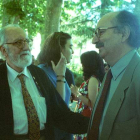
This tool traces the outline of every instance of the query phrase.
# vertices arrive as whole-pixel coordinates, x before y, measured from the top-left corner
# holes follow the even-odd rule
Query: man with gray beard
[[[0,65],[0,139],[3,140],[54,140],[54,127],[57,127],[69,133],[76,133],[80,134],[82,133],[86,133],[89,119],[84,117],[80,114],[71,112],[54,87],[44,72],[39,68],[33,65],[31,65],[32,61],[31,50],[31,42],[26,34],[23,29],[18,26],[14,25],[9,25],[1,29],[0,34],[0,49],[3,56],[7,62]],[[58,77],[57,81],[60,87],[64,88],[65,81],[66,61],[65,57],[61,54],[61,58],[57,65],[53,66]],[[63,89],[62,92],[66,92]]]

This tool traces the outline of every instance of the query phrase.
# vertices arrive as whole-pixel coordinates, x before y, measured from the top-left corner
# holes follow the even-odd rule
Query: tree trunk
[[[43,43],[44,41],[48,35],[49,35],[54,32],[56,32],[60,30],[60,21],[61,9],[63,1],[64,0],[47,0],[47,3],[45,15],[45,22],[44,31],[43,29],[41,34],[42,40]]]

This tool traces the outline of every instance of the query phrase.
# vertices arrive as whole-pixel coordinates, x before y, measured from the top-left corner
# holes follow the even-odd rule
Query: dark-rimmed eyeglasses
[[[112,27],[101,27],[96,29],[94,33],[99,39],[100,37],[106,30],[116,28],[119,26],[114,26]]]
[[[23,46],[25,45],[26,42],[28,46],[29,45],[30,48],[32,45],[32,43],[33,41],[29,39],[24,39],[26,40],[18,40],[14,42],[6,43],[3,44],[11,44],[16,47],[20,49],[24,47]]]

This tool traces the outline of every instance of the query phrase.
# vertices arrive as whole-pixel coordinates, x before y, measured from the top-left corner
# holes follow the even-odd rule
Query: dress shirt
[[[6,64],[7,68],[7,72],[9,85],[11,94],[12,102],[13,113],[14,123],[14,133],[17,134],[27,134],[28,132],[28,121],[26,111],[24,104],[24,102],[22,92],[21,84],[19,79],[17,76],[21,74],[23,74],[25,75],[24,80],[25,78],[25,84],[28,91],[31,97],[36,108],[40,123],[40,130],[44,129],[45,127],[47,113],[46,108],[45,98],[43,97],[41,97],[41,95],[36,86],[32,77],[32,76],[26,66],[23,71],[20,73],[19,73]]]
[[[110,102],[116,90],[116,89],[118,86],[125,72],[127,66],[136,52],[136,50],[132,50],[129,52],[124,56],[112,67],[111,66],[112,77],[110,86],[107,96],[104,109],[100,124],[99,129],[99,134],[101,133],[104,121],[104,118],[106,114],[106,112],[108,108]]]

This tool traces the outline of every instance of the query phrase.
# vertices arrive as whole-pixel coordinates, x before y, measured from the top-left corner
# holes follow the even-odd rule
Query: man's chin
[[[105,55],[103,52],[99,52],[100,57],[104,59]]]
[[[22,59],[24,60],[20,60],[19,63],[18,61],[16,65],[21,68],[24,68],[31,65],[32,63],[32,59]]]
[[[29,64],[25,63],[27,64],[22,63],[24,64],[20,64],[16,65],[20,68],[24,68],[27,67],[31,65],[31,63],[27,63]]]

